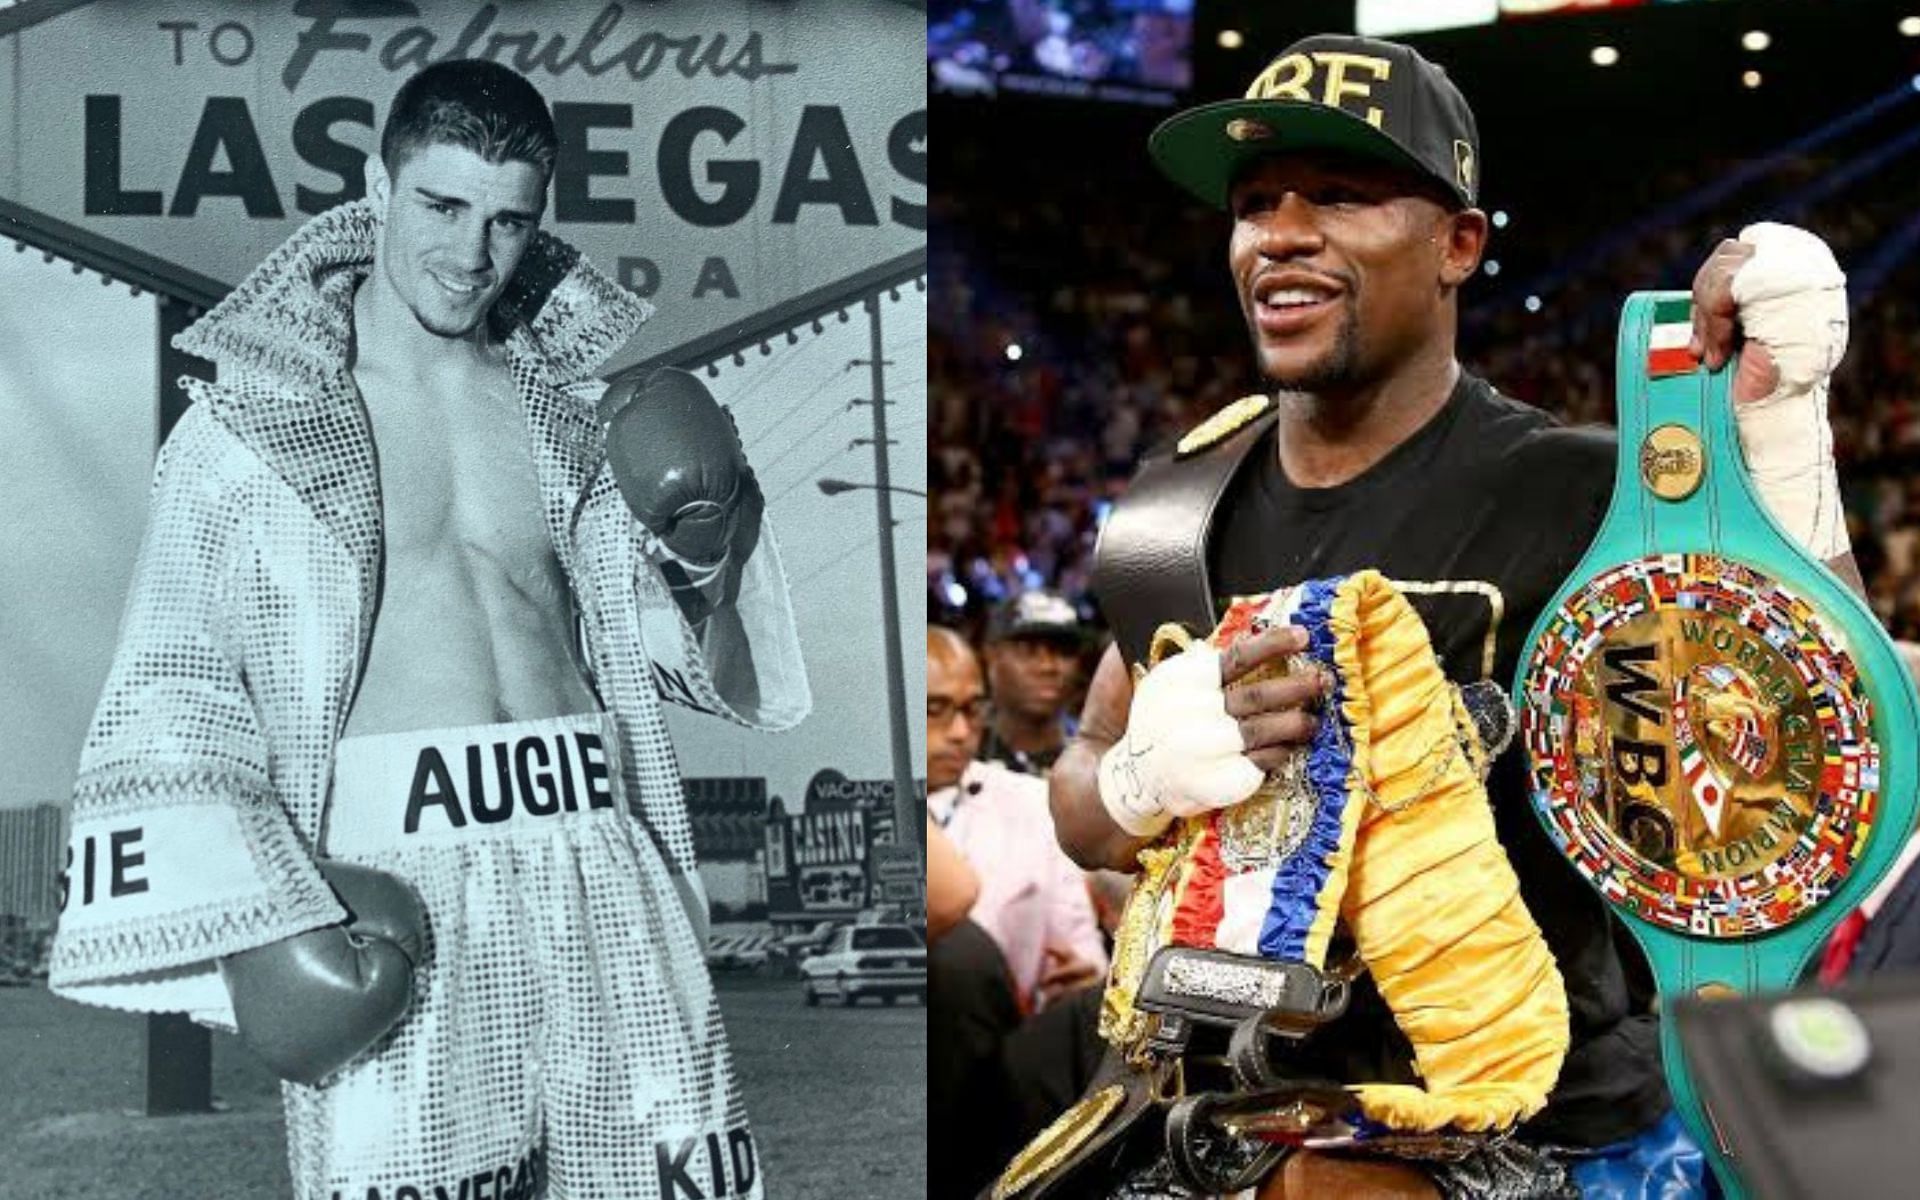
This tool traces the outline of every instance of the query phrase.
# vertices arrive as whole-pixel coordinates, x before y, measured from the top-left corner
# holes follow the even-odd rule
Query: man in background
[[[927,770],[930,837],[930,888],[957,874],[949,856],[933,854],[935,844],[958,851],[977,889],[964,921],[944,920],[944,935],[930,948],[929,1079],[933,1100],[930,1177],[934,1196],[969,1197],[990,1180],[1008,1154],[1083,1086],[1094,1056],[1086,1002],[1097,1002],[1108,959],[1083,874],[1062,852],[1055,837],[1044,781],[979,758],[989,708],[979,661],[964,637],[934,626],[927,635]]]
[[[1044,782],[978,758],[988,704],[978,660],[964,639],[949,629],[928,629],[928,812],[980,877],[980,893],[970,917],[991,935],[1007,962],[1023,1009],[1035,1011],[1069,990],[1097,982],[1105,974],[1106,954],[1081,871],[1062,852],[1055,837]]]
[[[1050,591],[1029,591],[995,609],[989,621],[985,642],[987,678],[993,700],[990,725],[977,756],[1027,775],[1044,776],[1063,750],[1075,728],[1070,715],[1080,674],[1080,653],[1087,639],[1077,611],[1064,597]]]

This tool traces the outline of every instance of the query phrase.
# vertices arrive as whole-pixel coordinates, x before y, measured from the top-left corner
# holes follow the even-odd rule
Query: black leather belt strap
[[[1153,631],[1165,622],[1178,622],[1201,634],[1211,629],[1216,620],[1207,557],[1207,543],[1215,509],[1249,453],[1276,421],[1278,410],[1270,410],[1205,450],[1186,458],[1173,453],[1147,460],[1105,522],[1095,553],[1094,586],[1103,612],[1128,663],[1144,665]]]
[[[1285,1144],[1262,1143],[1235,1138],[1220,1131],[1213,1118],[1222,1098],[1213,1094],[1184,1097],[1169,1109],[1164,1133],[1169,1162],[1179,1180],[1190,1190],[1204,1196],[1229,1196],[1257,1186],[1292,1148]]]

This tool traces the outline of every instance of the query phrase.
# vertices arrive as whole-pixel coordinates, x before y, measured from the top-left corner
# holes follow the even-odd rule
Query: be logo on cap
[[[1290,52],[1273,61],[1253,82],[1244,96],[1250,100],[1283,99],[1314,102],[1352,112],[1376,128],[1382,128],[1383,112],[1375,103],[1358,103],[1374,99],[1372,81],[1386,81],[1391,77],[1392,61],[1378,56],[1338,51]],[[1350,96],[1357,102],[1352,108],[1342,102]]]
[[[1282,153],[1334,152],[1385,163],[1435,183],[1462,207],[1476,204],[1478,188],[1478,133],[1470,107],[1444,70],[1403,44],[1346,35],[1317,35],[1287,48],[1252,79],[1242,98],[1208,104],[1174,115],[1149,138],[1150,156],[1170,179],[1214,206],[1225,207],[1232,179],[1258,159]]]

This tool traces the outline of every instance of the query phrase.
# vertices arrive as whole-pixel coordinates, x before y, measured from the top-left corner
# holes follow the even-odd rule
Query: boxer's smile
[[[1254,277],[1251,309],[1255,326],[1260,333],[1276,337],[1284,337],[1304,331],[1333,312],[1345,291],[1337,282],[1313,273],[1289,270],[1262,271]]]
[[[486,284],[486,280],[462,281],[456,275],[434,271],[428,271],[444,290],[463,300],[473,297],[479,293]]]
[[[1228,259],[1262,373],[1282,389],[1337,390],[1378,375],[1388,361],[1422,343],[1441,316],[1440,264],[1444,253],[1435,228],[1445,211],[1424,183],[1393,167],[1329,152],[1304,152],[1258,160],[1235,180],[1229,199],[1234,224]]]
[[[461,337],[475,328],[499,295],[531,241],[545,202],[545,180],[537,167],[522,161],[491,162],[462,147],[437,143],[406,155],[390,186],[380,247],[380,264],[390,284],[425,330],[442,337]]]

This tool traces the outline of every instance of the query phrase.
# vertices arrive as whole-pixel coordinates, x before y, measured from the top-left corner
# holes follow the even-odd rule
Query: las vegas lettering
[[[545,1152],[539,1147],[534,1147],[514,1163],[481,1170],[449,1182],[402,1184],[384,1190],[378,1186],[332,1190],[332,1200],[532,1200],[547,1193],[547,1169]]]
[[[661,1200],[724,1200],[749,1194],[758,1176],[755,1149],[751,1134],[743,1126],[727,1130],[724,1142],[717,1131],[655,1143],[657,1197]],[[546,1154],[536,1146],[515,1163],[462,1176],[456,1180],[402,1184],[385,1189],[374,1186],[333,1189],[331,1200],[527,1200],[546,1193],[548,1180]]]
[[[482,825],[508,821],[517,810],[535,818],[615,806],[607,755],[601,735],[577,731],[468,745],[450,764],[437,747],[424,748],[417,759],[405,812],[404,832],[411,835],[425,829],[463,828],[471,821]]]

